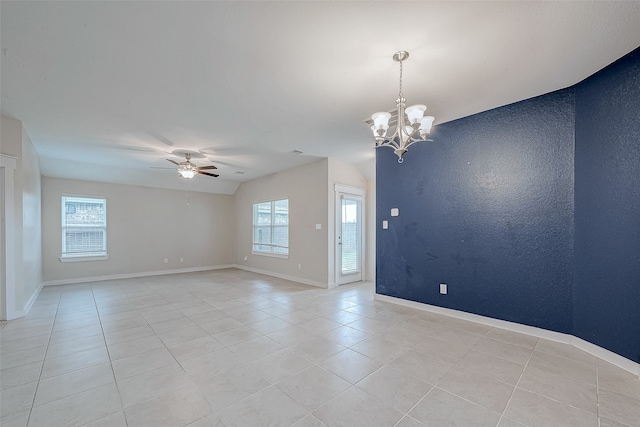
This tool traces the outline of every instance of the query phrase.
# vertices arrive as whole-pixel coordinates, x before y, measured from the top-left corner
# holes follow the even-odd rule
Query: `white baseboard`
[[[81,283],[88,282],[133,278],[172,274],[187,273],[223,269],[236,267],[233,265],[221,265],[217,266],[210,266],[189,268],[157,271],[149,272],[130,273],[111,275],[87,277],[82,278],[62,279],[46,281],[42,284],[45,286],[50,286]]]
[[[572,340],[571,344],[576,347],[599,358],[637,375],[640,377],[640,364],[594,344],[572,335]]]
[[[608,350],[569,334],[561,333],[508,321],[488,317],[456,310],[379,294],[375,293],[374,297],[377,300],[444,315],[456,318],[529,335],[554,341],[569,344],[592,355],[615,365],[640,377],[640,364],[626,358]]]
[[[9,320],[17,319],[26,315],[30,310],[40,293],[43,288],[43,283],[40,283],[37,288],[32,295],[25,305],[21,310],[17,310],[13,312],[12,316]]]
[[[293,276],[286,275],[270,271],[258,269],[243,265],[234,264],[232,267],[247,271],[279,278],[318,287],[328,289],[328,285],[327,284]]]

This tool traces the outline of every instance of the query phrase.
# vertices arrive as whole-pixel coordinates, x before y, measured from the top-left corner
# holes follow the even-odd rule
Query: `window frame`
[[[252,228],[251,232],[252,238],[252,254],[262,256],[278,258],[284,259],[288,259],[290,251],[289,240],[290,210],[288,197],[281,197],[281,198],[258,201],[252,204]],[[269,225],[261,225],[257,224],[257,210],[258,206],[266,203],[270,203],[271,220]],[[286,225],[276,224],[274,217],[276,213],[275,210],[276,203],[287,201],[287,221]],[[269,227],[270,233],[270,243],[259,242],[255,242],[256,228],[263,228],[265,227]],[[287,233],[287,242],[286,246],[280,245],[274,243],[275,229],[281,228],[286,227]],[[282,248],[286,249],[286,253],[278,252],[274,252],[274,248]],[[257,249],[257,246],[266,246],[270,248],[270,250],[261,250]]]
[[[107,239],[108,218],[107,220],[107,196],[97,195],[65,194],[61,196],[61,251],[60,262],[67,262],[91,261],[106,260],[109,258],[108,252]],[[78,225],[69,225],[66,221],[66,211],[67,203],[72,199],[76,199],[76,201],[89,201],[93,202],[100,201],[102,202],[104,212],[102,220],[102,224],[88,226],[88,227],[102,229],[102,250],[98,251],[82,252],[73,253],[68,251],[66,246],[68,229],[73,227],[78,228]]]

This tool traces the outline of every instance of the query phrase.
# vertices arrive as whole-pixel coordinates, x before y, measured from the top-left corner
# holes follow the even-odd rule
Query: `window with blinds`
[[[288,199],[283,199],[253,204],[253,254],[268,255],[279,257],[288,257],[289,249],[288,245],[289,217]]]
[[[71,196],[62,196],[62,259],[94,257],[107,257],[106,237],[107,233],[106,208],[106,198]]]

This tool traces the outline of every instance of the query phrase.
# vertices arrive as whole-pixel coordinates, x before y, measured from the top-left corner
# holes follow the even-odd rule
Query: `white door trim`
[[[348,283],[354,281],[363,280],[365,268],[365,228],[365,198],[366,190],[361,188],[339,184],[335,184],[334,189],[335,193],[334,198],[335,202],[334,241],[334,280],[337,285]],[[341,273],[341,260],[338,258],[342,255],[339,246],[339,236],[342,231],[338,229],[341,224],[342,209],[341,202],[341,195],[347,195],[359,198],[361,199],[361,216],[360,220],[361,232],[360,275],[359,279],[347,281],[342,280]]]
[[[0,155],[0,170],[2,187],[0,189],[2,201],[0,202],[2,211],[0,214],[4,219],[2,226],[1,256],[0,291],[2,294],[2,309],[0,312],[4,320],[11,320],[21,316],[21,311],[16,309],[16,262],[15,257],[16,253],[15,238],[15,209],[14,186],[14,175],[17,164],[16,158],[5,155]]]

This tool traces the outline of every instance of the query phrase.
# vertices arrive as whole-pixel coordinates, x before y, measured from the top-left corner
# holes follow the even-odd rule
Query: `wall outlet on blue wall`
[[[447,294],[448,289],[447,284],[440,284],[440,294]]]

